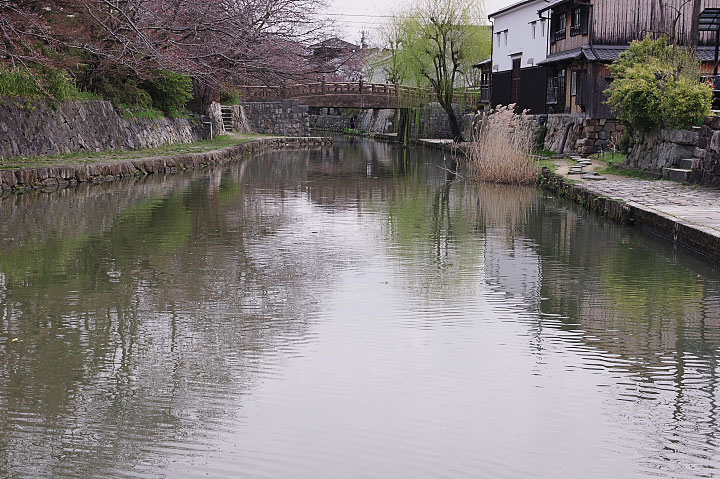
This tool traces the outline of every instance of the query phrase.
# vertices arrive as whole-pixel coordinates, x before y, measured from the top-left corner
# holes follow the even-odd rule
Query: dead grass
[[[534,147],[534,137],[533,124],[514,113],[514,104],[491,111],[481,123],[469,148],[467,162],[470,179],[495,183],[512,184],[536,184],[541,167],[534,161],[532,154]]]

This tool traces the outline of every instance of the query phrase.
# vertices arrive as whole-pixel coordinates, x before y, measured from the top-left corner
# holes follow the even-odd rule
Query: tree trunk
[[[695,50],[699,43],[699,18],[701,11],[701,6],[702,0],[693,0],[693,4],[691,22],[691,28],[690,32],[689,45],[691,49]]]
[[[462,137],[460,125],[456,114],[451,104],[449,105],[442,105],[448,117],[449,124],[453,138],[454,142],[458,143],[462,141]]]

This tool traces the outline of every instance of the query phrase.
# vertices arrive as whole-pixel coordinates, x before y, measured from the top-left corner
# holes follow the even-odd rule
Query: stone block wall
[[[369,133],[393,133],[396,111],[392,109],[364,109],[366,110],[348,108],[344,109],[340,108],[332,108],[328,113],[325,108],[319,108],[310,114],[310,125],[311,129],[340,132],[352,127],[354,117],[354,128],[359,131]]]
[[[0,199],[15,193],[20,193],[36,190],[52,191],[84,183],[100,184],[127,178],[141,177],[152,174],[171,174],[188,169],[220,165],[233,161],[242,160],[246,155],[282,149],[299,148],[326,148],[332,146],[332,137],[292,137],[290,138],[264,138],[214,151],[167,156],[99,162],[87,164],[65,165],[9,170],[0,170]]]
[[[707,186],[720,187],[720,117],[707,117],[704,122],[703,126],[694,128],[690,130],[679,130],[661,129],[634,136],[631,151],[626,160],[626,166],[655,174],[662,174],[664,168],[678,168],[685,171],[684,181]]]
[[[33,100],[4,98],[0,106],[0,158],[23,157],[70,153],[85,151],[123,150],[158,147],[169,144],[188,143],[208,138],[210,134],[210,126],[203,123],[202,118],[186,119],[128,119],[121,117],[109,102],[96,100],[86,101],[53,102],[49,100]]]
[[[274,102],[249,102],[243,105],[248,122],[251,131],[261,133],[276,134],[286,136],[308,136],[310,132],[310,123],[308,111],[308,107],[301,105],[296,101],[292,100],[286,100]]]
[[[453,137],[450,127],[447,114],[437,101],[422,106],[411,118],[412,121],[410,134],[411,138],[452,139]],[[454,110],[460,124],[465,113],[464,109],[458,105],[454,105]]]
[[[625,162],[625,166],[653,174],[661,175],[664,168],[675,166],[683,159],[693,158],[699,138],[699,131],[662,129],[644,133],[637,133],[633,136],[631,150]]]
[[[625,129],[618,120],[604,119],[587,119],[580,115],[548,115],[547,132],[545,138],[545,148],[556,153],[585,154],[591,154],[618,146]],[[565,137],[564,147],[562,144]]]

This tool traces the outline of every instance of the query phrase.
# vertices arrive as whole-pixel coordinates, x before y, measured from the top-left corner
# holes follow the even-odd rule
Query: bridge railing
[[[324,82],[279,86],[244,86],[240,88],[244,101],[267,101],[329,95],[366,95],[386,99],[388,107],[411,107],[434,101],[435,95],[431,89],[390,84],[367,83],[361,82]],[[481,99],[482,91],[466,89],[468,90],[457,90],[454,94],[454,102],[464,104],[477,104]]]

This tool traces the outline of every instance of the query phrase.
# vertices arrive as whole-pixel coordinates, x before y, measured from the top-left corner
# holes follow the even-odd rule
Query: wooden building
[[[548,113],[564,113],[583,114],[588,118],[615,118],[605,102],[607,98],[603,93],[613,80],[608,65],[619,58],[633,40],[640,40],[649,35],[657,37],[665,35],[673,42],[683,45],[698,44],[697,57],[704,62],[714,62],[714,35],[707,32],[697,32],[697,19],[702,8],[720,7],[720,0],[702,0],[698,2],[691,0],[559,0],[538,11],[540,15],[550,21],[549,54],[541,63],[547,70],[545,100]]]

